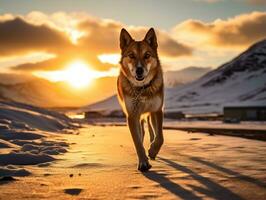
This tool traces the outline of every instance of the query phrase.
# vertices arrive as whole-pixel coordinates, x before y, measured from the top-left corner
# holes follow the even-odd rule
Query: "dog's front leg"
[[[132,137],[135,147],[138,157],[139,161],[138,168],[138,170],[143,171],[141,172],[148,171],[151,167],[151,166],[148,161],[148,157],[146,155],[144,147],[142,142],[141,133],[141,126],[139,117],[133,116],[129,116],[127,119],[129,128],[131,133]]]

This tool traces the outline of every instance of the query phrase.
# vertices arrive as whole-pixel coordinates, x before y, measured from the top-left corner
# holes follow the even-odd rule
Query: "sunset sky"
[[[154,27],[158,36],[160,57],[164,70],[178,70],[189,66],[208,67],[214,68],[231,59],[252,44],[266,37],[266,0],[177,0],[155,1],[150,0],[144,1],[124,1],[120,0],[112,1],[73,1],[67,0],[63,1],[21,0],[0,0],[0,71],[28,73],[54,81],[60,81],[73,73],[73,69],[78,69],[80,74],[92,74],[95,78],[107,76],[115,76],[118,70],[119,50],[118,38],[120,30],[124,27],[137,39],[142,39],[149,27]],[[90,78],[86,75],[83,79]]]

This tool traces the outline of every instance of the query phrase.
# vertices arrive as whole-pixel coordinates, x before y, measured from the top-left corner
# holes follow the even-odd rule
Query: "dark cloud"
[[[67,58],[57,57],[59,58],[55,58],[43,61],[42,62],[30,63],[21,64],[16,66],[14,66],[11,68],[15,70],[30,71],[36,71],[41,70],[45,71],[56,70],[64,68],[67,63],[69,62],[69,58],[65,59]]]
[[[0,21],[0,57],[5,56],[16,55],[36,51],[42,51],[52,53],[59,53],[68,49],[72,46],[70,41],[65,34],[59,31],[44,25],[39,26],[28,23],[20,18],[16,18],[11,20],[5,21]]]
[[[87,32],[87,36],[81,39],[80,42],[81,45],[90,51],[101,53],[117,53],[120,51],[119,46],[119,35],[122,28],[122,24],[112,21],[103,22],[99,22],[88,20],[80,24],[79,28],[86,32]],[[160,53],[164,56],[172,57],[176,57],[186,55],[192,55],[192,48],[184,44],[182,44],[173,39],[170,35],[165,32],[159,31],[161,30],[156,30],[157,35],[158,39]],[[145,35],[148,30],[148,28],[129,27],[128,30],[134,39],[137,36],[138,40],[143,39]]]
[[[188,34],[193,36],[197,38],[206,44],[217,46],[225,47],[229,47],[246,46],[263,39],[266,38],[266,12],[252,12],[254,13],[245,14],[234,17],[227,20],[217,20],[212,23],[205,23],[201,21],[193,20],[189,20],[182,23],[175,27],[175,31],[177,35],[179,31],[183,31],[184,34]]]
[[[266,1],[264,0],[232,0],[230,1],[235,2],[247,4],[247,3],[251,5],[266,5]],[[223,2],[226,0],[194,0],[195,2],[199,2],[212,3],[216,3]]]
[[[26,63],[15,66],[11,66],[12,70],[25,71],[51,71],[63,69],[69,64],[77,60],[81,60],[86,62],[93,68],[97,70],[107,70],[115,66],[107,63],[101,63],[95,55],[86,55],[79,53],[81,54],[76,54],[60,56],[59,57],[39,62],[33,63]]]
[[[248,3],[254,5],[266,5],[266,1],[264,0],[247,0]]]
[[[192,47],[190,47],[184,44],[178,42],[172,38],[170,37],[165,36],[161,33],[159,33],[159,41],[160,45],[159,49],[162,54],[170,57],[174,57],[186,55],[191,55],[193,50]]]
[[[103,54],[115,53],[120,54],[119,43],[119,36],[121,28],[125,26],[119,22],[108,20],[104,20],[88,17],[79,21],[76,26],[76,30],[83,32],[84,34],[75,45],[72,43],[67,33],[67,29],[63,32],[64,28],[60,27],[60,31],[54,23],[53,26],[49,26],[46,17],[43,24],[38,23],[38,25],[34,24],[28,19],[21,17],[17,17],[2,20],[0,15],[0,57],[6,57],[16,55],[21,55],[33,52],[45,52],[55,54],[56,58],[50,59],[45,61],[34,63],[27,63],[13,67],[13,69],[30,71],[39,70],[55,70],[64,68],[66,64],[76,59],[82,59],[88,62],[94,68],[100,70],[105,70],[115,66],[110,64],[102,63],[98,60],[98,55]],[[184,44],[178,42],[167,33],[158,29],[156,31],[159,43],[159,50],[161,57],[165,56],[170,57],[175,57],[192,54],[192,48]],[[133,26],[127,28],[134,38],[143,39],[149,27],[131,27]]]

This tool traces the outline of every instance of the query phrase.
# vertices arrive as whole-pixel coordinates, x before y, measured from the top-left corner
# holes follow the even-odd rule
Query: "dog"
[[[142,172],[148,171],[152,167],[150,164],[143,145],[144,135],[144,123],[147,122],[150,138],[150,146],[148,151],[148,155],[152,160],[155,159],[164,141],[163,133],[162,129],[163,117],[164,89],[163,74],[162,69],[158,55],[157,50],[158,47],[156,34],[153,28],[148,31],[142,41],[135,41],[123,27],[120,34],[120,50],[121,48],[120,72],[117,80],[118,100],[126,116],[128,125],[135,147],[138,158],[138,170]]]

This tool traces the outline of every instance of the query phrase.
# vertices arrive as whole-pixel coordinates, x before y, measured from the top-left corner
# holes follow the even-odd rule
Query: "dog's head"
[[[122,29],[120,35],[121,60],[120,62],[122,71],[132,84],[138,87],[148,84],[152,80],[156,73],[158,69],[159,65],[159,61],[157,53],[157,48],[158,46],[155,32],[152,27],[147,33],[145,37],[142,41],[135,41],[125,29]]]

